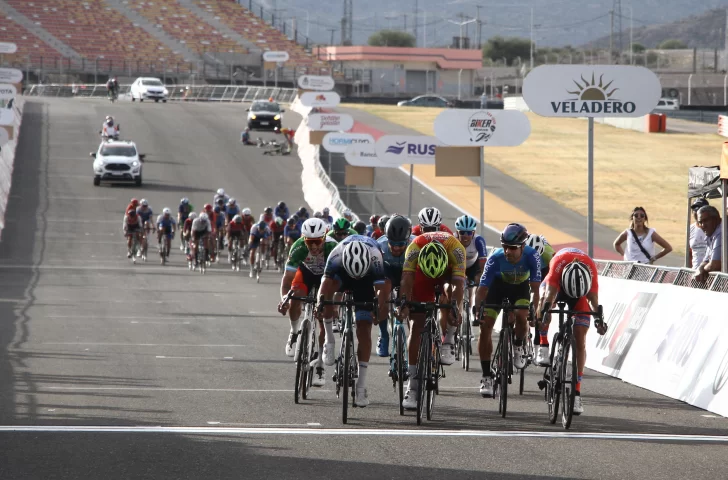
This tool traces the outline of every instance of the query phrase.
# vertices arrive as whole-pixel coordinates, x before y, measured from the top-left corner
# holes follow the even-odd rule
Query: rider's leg
[[[480,333],[478,343],[478,352],[480,357],[481,365],[483,372],[483,377],[491,377],[491,358],[493,350],[492,338],[492,333],[495,322],[498,315],[497,311],[490,309],[486,309],[484,316],[480,323]]]
[[[357,390],[357,396],[361,396],[362,391],[366,388],[366,380],[372,345],[371,339],[372,321],[372,312],[356,311],[356,334],[358,343],[357,354],[359,367],[358,374],[358,378],[356,386]]]
[[[576,352],[574,352],[577,363],[577,376],[576,389],[577,394],[581,394],[581,383],[587,354],[586,351],[586,338],[589,327],[590,321],[589,317],[577,317],[575,320],[574,329],[573,329],[576,347]]]
[[[415,314],[410,313],[410,329],[408,341],[408,362],[409,384],[408,389],[415,389],[417,380],[416,377],[416,373],[417,363],[419,359],[419,351],[422,331],[424,330],[425,318],[424,314],[419,313]]]

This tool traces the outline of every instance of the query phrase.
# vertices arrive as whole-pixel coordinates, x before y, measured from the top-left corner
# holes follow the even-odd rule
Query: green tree
[[[514,60],[518,57],[525,59],[530,57],[531,43],[529,39],[515,37],[505,38],[500,36],[496,36],[489,39],[487,43],[483,46],[483,57],[494,61],[505,58],[508,64],[512,64]]]
[[[405,32],[393,30],[382,30],[371,35],[368,40],[368,45],[373,46],[407,47],[415,47],[415,37],[411,34]]]
[[[673,49],[685,49],[689,47],[686,44],[680,40],[676,39],[668,39],[659,44],[658,49],[670,50]]]
[[[646,48],[643,44],[635,42],[635,43],[632,44],[632,49],[633,53],[643,53],[646,49]]]

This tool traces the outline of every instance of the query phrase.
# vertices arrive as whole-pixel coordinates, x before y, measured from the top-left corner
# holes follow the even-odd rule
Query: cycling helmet
[[[208,212],[213,210],[213,206],[210,204],[205,204],[204,206],[204,210]]]
[[[386,228],[386,225],[391,216],[387,215],[384,215],[380,217],[380,218],[377,225],[380,231],[384,232]]]
[[[353,229],[360,235],[365,235],[366,233],[366,224],[362,221],[358,221],[354,224]]]
[[[574,299],[580,298],[584,296],[590,291],[592,282],[592,275],[588,266],[581,262],[577,261],[573,261],[563,269],[561,279],[561,289],[565,295]]]
[[[525,244],[537,250],[538,254],[542,255],[544,251],[545,245],[544,239],[541,236],[533,234],[529,234]]]
[[[221,211],[221,210],[220,206],[217,206],[217,204],[214,208],[214,212],[219,214]]]
[[[353,214],[351,210],[347,208],[344,211],[342,214],[343,217],[349,219],[350,221],[353,217]]]
[[[209,215],[208,217],[207,213],[201,213],[199,216],[199,220],[203,222],[203,223],[209,220]]]
[[[403,242],[409,240],[412,228],[410,220],[408,218],[401,215],[395,215],[386,223],[385,233],[389,242]]]
[[[432,278],[438,278],[444,274],[448,266],[448,255],[443,245],[435,240],[423,246],[418,255],[418,265],[425,276]]]
[[[437,208],[433,207],[426,207],[421,210],[418,215],[420,225],[423,227],[439,227],[442,221],[442,217],[440,212]]]
[[[287,221],[288,226],[292,227],[296,225],[297,221],[294,217],[290,217]]]
[[[285,209],[286,207],[286,206],[285,202],[281,201],[277,204],[277,207],[281,209]]]
[[[225,193],[224,189],[220,188],[217,191],[217,195],[224,196],[225,194]]]
[[[371,263],[371,258],[370,253],[367,247],[364,243],[357,241],[353,241],[345,245],[342,254],[342,261],[344,268],[348,275],[355,279],[363,278],[368,273]]]
[[[142,199],[140,202],[140,205],[146,207],[148,206],[148,201],[146,199]]]
[[[276,225],[280,226],[284,225],[284,219],[280,217],[276,217],[275,220]]]
[[[307,213],[307,209],[305,207],[301,206],[298,210],[297,213],[300,215],[305,215]]]
[[[528,236],[527,231],[525,227],[517,223],[512,223],[507,225],[501,234],[500,240],[501,244],[508,245],[516,245],[521,246],[525,243]]]
[[[247,208],[244,208],[242,212],[243,215],[248,216],[252,215],[252,213],[251,209]]]
[[[171,213],[171,212],[169,208],[164,208],[163,211],[163,215],[167,216],[172,214]]]
[[[330,209],[327,207],[325,207],[322,211],[322,212],[324,216],[328,216],[330,212]]]
[[[188,217],[191,220],[195,220],[197,217],[198,216],[196,212],[191,212]]]
[[[238,214],[234,216],[232,221],[234,222],[232,223],[240,223],[242,222],[242,218],[241,215]]]
[[[323,215],[320,211],[316,211],[314,214],[314,217],[317,218],[322,218],[323,216]]]
[[[135,198],[132,198],[130,203],[135,207],[138,207],[139,205],[139,200]]]
[[[467,215],[463,215],[456,220],[455,225],[455,229],[459,231],[475,231],[477,227],[477,223],[475,219]]]
[[[333,227],[332,227],[334,231],[340,231],[344,230],[348,231],[348,229],[352,227],[350,221],[345,218],[341,217],[343,218],[339,218],[334,222]]]
[[[302,226],[301,233],[304,238],[323,238],[327,232],[326,223],[321,220],[322,219],[313,218],[305,221]]]
[[[181,204],[186,205],[189,203],[189,199],[186,197],[185,197],[181,199]]]
[[[372,215],[369,220],[372,225],[377,225],[379,221],[380,217],[377,215]]]
[[[266,229],[264,228],[268,225],[267,224],[264,220],[260,220],[258,224],[258,227],[261,229]]]
[[[236,200],[234,198],[230,198],[228,201],[228,205],[234,206],[235,204],[236,206]]]
[[[265,214],[272,214],[273,212],[273,211],[272,207],[266,207],[264,211]]]

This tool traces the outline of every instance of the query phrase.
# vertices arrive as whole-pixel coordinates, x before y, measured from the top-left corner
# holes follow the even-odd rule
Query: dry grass
[[[646,134],[595,123],[595,221],[621,231],[627,227],[629,214],[636,205],[643,206],[648,213],[651,225],[672,244],[675,251],[684,251],[687,178],[688,167],[696,165],[706,166],[719,164],[721,148],[724,139],[716,134]],[[530,187],[547,195],[561,204],[582,214],[586,214],[587,138],[587,122],[581,119],[547,118],[528,113],[532,128],[531,137],[522,146],[487,149],[485,156],[486,162],[503,172],[524,182]],[[433,121],[441,110],[420,108],[357,104],[347,106],[360,109],[428,135],[433,135]]]

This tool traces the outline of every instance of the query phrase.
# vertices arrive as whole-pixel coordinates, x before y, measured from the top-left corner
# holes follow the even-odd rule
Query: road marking
[[[210,357],[188,356],[171,356],[157,355],[156,358],[159,359],[185,359],[204,360],[232,360],[234,357]]]
[[[181,434],[210,435],[304,435],[331,436],[359,436],[428,437],[524,438],[549,438],[572,439],[666,441],[704,443],[728,443],[728,436],[659,434],[594,432],[596,433],[557,431],[516,431],[434,430],[420,429],[416,430],[398,429],[368,429],[280,428],[213,427],[211,427],[115,426],[0,426],[0,432],[45,432],[68,433],[145,433],[158,434],[162,433]]]
[[[316,426],[320,427],[322,424],[312,422],[304,424],[286,424],[264,423],[242,423],[230,422],[208,421],[207,424],[210,425],[222,425],[226,426],[249,427],[309,427]]]
[[[45,386],[41,388],[53,390],[88,391],[159,391],[182,392],[218,392],[241,393],[289,393],[293,391],[292,389],[226,389],[204,388],[178,388],[156,387],[117,387],[113,386],[107,387],[85,387],[81,386],[77,387],[69,386]],[[316,390],[319,391],[330,391],[328,390]]]
[[[128,346],[151,347],[183,347],[187,348],[191,347],[212,348],[245,347],[250,345],[238,344],[166,344],[144,343],[124,343],[102,342],[42,342],[41,345],[85,345],[96,346],[94,345],[103,346]]]
[[[132,324],[150,324],[171,325],[188,325],[191,323],[188,321],[181,322],[177,322],[171,321],[172,322],[156,321],[139,321],[133,320],[129,323]],[[103,318],[107,319],[109,318],[105,317]]]

